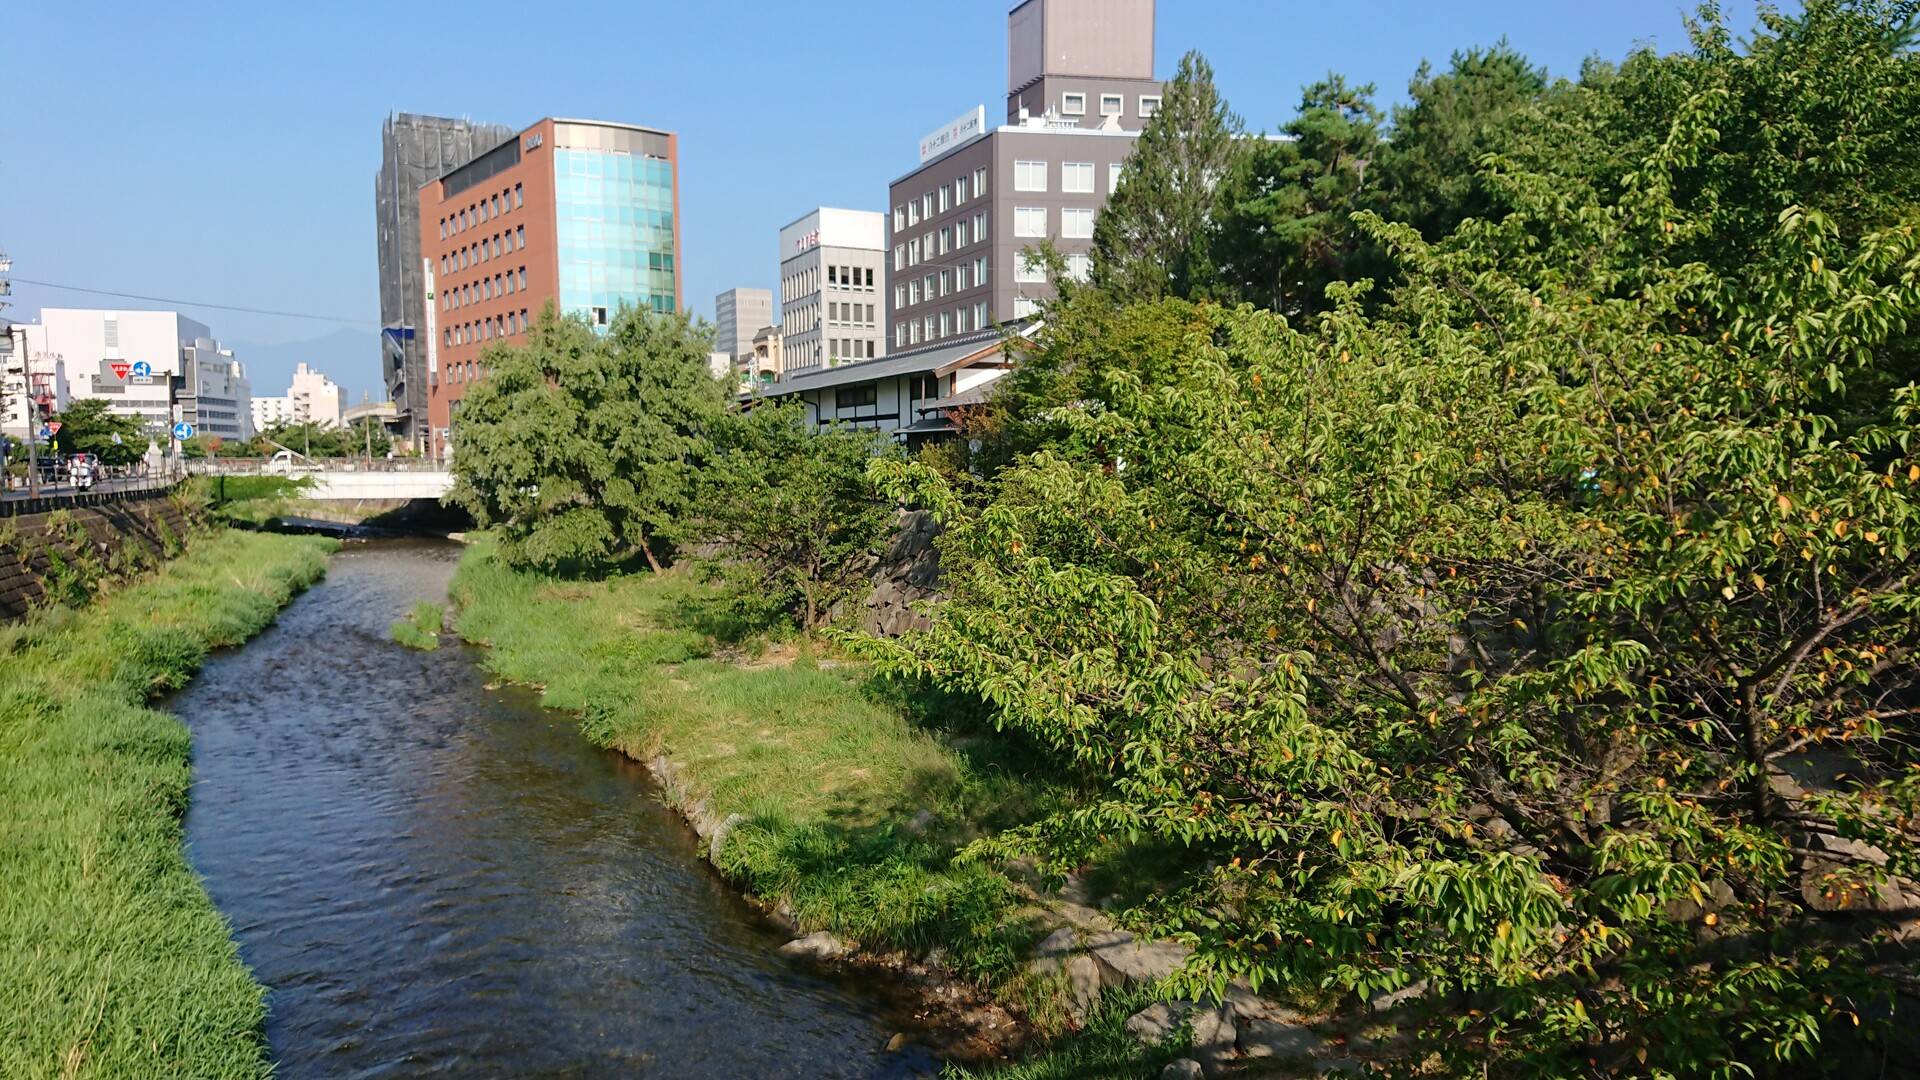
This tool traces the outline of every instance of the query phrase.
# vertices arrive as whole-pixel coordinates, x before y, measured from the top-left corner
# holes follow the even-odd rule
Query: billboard
[[[919,160],[923,165],[930,160],[986,134],[986,116],[984,104],[921,138],[919,148]]]

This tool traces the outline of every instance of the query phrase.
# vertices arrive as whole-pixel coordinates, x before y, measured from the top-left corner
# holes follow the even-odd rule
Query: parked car
[[[261,472],[272,475],[295,476],[304,476],[320,471],[319,466],[289,450],[280,450],[274,454],[262,468]]]

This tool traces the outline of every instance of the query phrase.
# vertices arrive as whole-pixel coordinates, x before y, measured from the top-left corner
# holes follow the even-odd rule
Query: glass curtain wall
[[[557,226],[559,250],[559,307],[563,313],[581,313],[597,326],[605,326],[625,303],[659,312],[672,312],[676,306],[672,169],[669,161],[624,153],[560,150],[554,154]]]

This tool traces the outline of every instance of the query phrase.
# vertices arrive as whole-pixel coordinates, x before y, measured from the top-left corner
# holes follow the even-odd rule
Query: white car
[[[262,469],[263,473],[272,475],[295,476],[309,475],[320,471],[318,466],[288,450],[280,450],[272,456]]]

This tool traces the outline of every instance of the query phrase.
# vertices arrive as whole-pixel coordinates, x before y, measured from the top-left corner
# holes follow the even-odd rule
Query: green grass
[[[212,648],[239,643],[266,626],[283,603],[323,574],[331,541],[221,531],[197,538],[184,556],[81,611],[43,611],[24,623],[0,628],[0,1077],[201,1078],[260,1077],[269,1071],[262,1034],[263,991],[241,964],[227,927],[184,858],[180,828],[190,780],[188,732],[178,720],[145,704],[153,695],[184,684]]]
[[[442,606],[424,599],[416,602],[408,618],[391,624],[390,631],[394,640],[404,646],[425,651],[436,651],[440,644],[439,635],[444,625],[444,612]]]
[[[693,628],[713,626],[711,605],[725,602],[716,588],[683,571],[582,583],[505,570],[494,561],[492,541],[480,536],[467,552],[451,586],[462,636],[492,646],[488,665],[503,678],[544,688],[546,704],[578,713],[588,738],[643,760],[663,752],[682,769],[692,798],[705,798],[716,815],[741,814],[751,820],[730,833],[718,864],[764,901],[785,903],[805,929],[832,929],[870,946],[919,952],[943,946],[959,972],[989,985],[1016,979],[1020,951],[1034,936],[1028,908],[1007,879],[987,866],[955,866],[951,857],[967,840],[1030,818],[1065,795],[1054,779],[1031,772],[1005,741],[965,740],[899,688],[877,683],[860,664],[815,659],[802,644],[785,643],[762,655],[716,656],[713,639]]]

